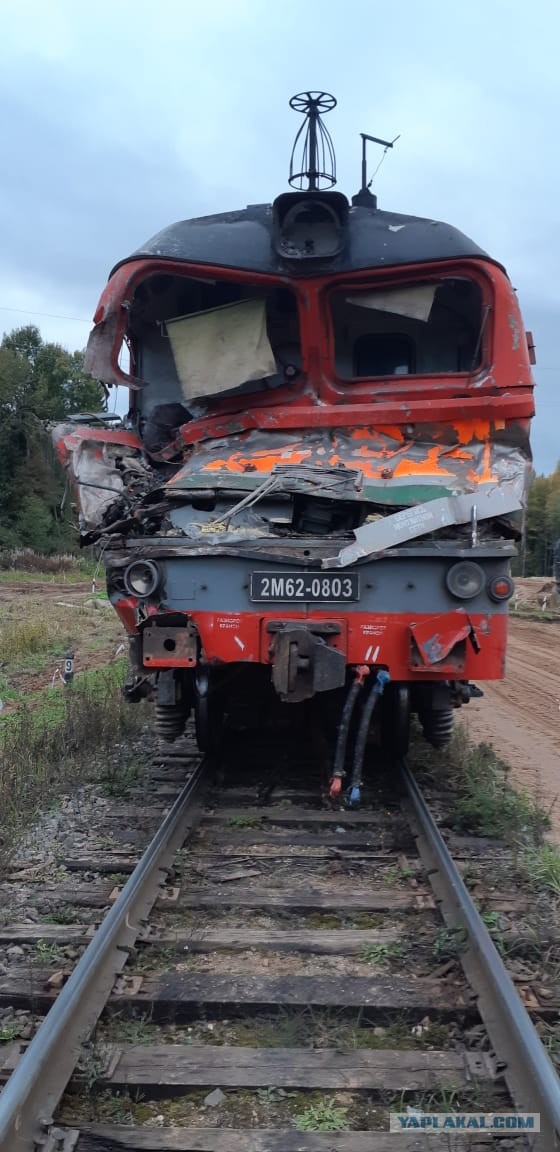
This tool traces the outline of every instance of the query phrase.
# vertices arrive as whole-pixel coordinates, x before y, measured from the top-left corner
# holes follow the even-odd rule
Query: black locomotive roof
[[[343,227],[344,237],[341,250],[329,259],[297,260],[297,272],[293,262],[283,257],[273,243],[273,205],[249,205],[243,210],[180,221],[165,228],[116,265],[113,272],[123,264],[144,257],[161,258],[220,266],[261,273],[308,276],[327,271],[331,273],[370,268],[374,269],[412,263],[435,262],[448,259],[483,257],[489,259],[488,254],[457,229],[443,222],[359,206],[350,207]]]

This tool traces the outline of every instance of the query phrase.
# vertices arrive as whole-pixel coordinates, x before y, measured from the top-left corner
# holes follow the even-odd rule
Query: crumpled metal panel
[[[468,638],[472,630],[472,623],[462,610],[458,610],[456,619],[449,613],[433,616],[429,619],[409,624],[409,631],[419,653],[426,668],[430,668],[437,664],[441,665],[445,659],[460,642]]]
[[[322,568],[345,567],[360,560],[422,536],[450,527],[469,523],[475,513],[475,521],[497,518],[522,509],[520,485],[514,481],[500,484],[480,485],[476,492],[437,499],[407,508],[391,515],[385,516],[354,530],[355,543],[344,548],[336,556],[322,560]]]
[[[124,478],[132,475],[148,478],[151,474],[141,461],[139,451],[142,445],[134,433],[103,431],[83,426],[59,424],[52,431],[52,437],[60,460],[67,471],[75,491],[80,513],[80,523],[83,530],[92,529],[100,525],[106,512],[122,495],[125,489]]]
[[[510,424],[506,429],[488,420],[458,421],[452,425],[419,425],[410,429],[396,426],[270,431],[254,430],[185,448],[185,461],[160,491],[160,496],[184,494],[187,502],[192,489],[226,489],[248,491],[258,488],[269,478],[282,479],[282,488],[335,499],[352,500],[402,508],[482,491],[481,486],[494,490],[514,490],[517,503],[510,508],[498,499],[490,516],[508,515],[523,506],[530,477],[530,458],[524,427]],[[142,443],[135,434],[65,424],[57,426],[52,434],[60,458],[68,470],[76,489],[83,528],[99,528],[109,507],[124,494],[123,475],[143,480],[155,492],[157,476],[141,458]],[[346,471],[349,483],[339,484]]]
[[[242,479],[242,487],[256,487],[277,466],[304,464],[317,469],[341,466],[361,471],[363,478],[362,490],[355,498],[390,504],[405,504],[438,495],[475,491],[480,484],[513,481],[520,484],[520,493],[525,494],[530,474],[530,457],[524,431],[519,429],[516,442],[515,428],[509,428],[507,440],[499,438],[503,430],[487,420],[459,421],[454,425],[418,425],[409,436],[400,426],[272,431],[255,430],[195,445],[186,462],[168,482],[167,489],[174,492],[203,484],[219,487],[236,486],[235,482]]]

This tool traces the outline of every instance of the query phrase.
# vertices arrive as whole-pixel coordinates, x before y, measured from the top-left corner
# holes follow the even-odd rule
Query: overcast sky
[[[536,468],[548,472],[560,457],[559,327],[560,299],[560,161],[558,145],[560,102],[560,5],[557,0],[467,0],[349,0],[278,0],[117,0],[0,0],[0,331],[35,322],[44,336],[72,348],[84,346],[97,300],[112,264],[171,221],[270,200],[285,188],[292,141],[301,119],[286,106],[290,95],[305,88],[322,88],[335,94],[339,105],[326,119],[336,146],[340,189],[351,196],[359,184],[360,130],[398,141],[374,181],[381,208],[446,220],[462,230],[507,266],[537,346],[537,414],[533,436]]]

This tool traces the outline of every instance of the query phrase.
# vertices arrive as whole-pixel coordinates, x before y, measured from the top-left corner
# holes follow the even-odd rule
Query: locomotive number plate
[[[297,574],[279,572],[275,573],[255,572],[251,574],[250,595],[251,601],[314,602],[349,602],[359,600],[360,590],[360,578],[358,573],[340,574],[311,571]]]

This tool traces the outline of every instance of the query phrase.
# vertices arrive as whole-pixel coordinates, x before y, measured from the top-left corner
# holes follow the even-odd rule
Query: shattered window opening
[[[220,397],[284,386],[300,376],[302,363],[298,306],[295,294],[283,286],[264,286],[200,277],[154,275],[146,278],[136,289],[130,312],[129,331],[133,347],[136,375],[147,384],[136,393],[135,402],[140,435],[150,423],[161,426],[179,415],[179,424],[207,411],[208,400],[218,393]],[[180,327],[180,321],[185,320],[184,333],[188,351],[187,332],[190,324],[194,335],[197,331],[196,317],[214,316],[218,319],[223,315],[225,344],[229,341],[227,326],[233,316],[256,311],[262,302],[265,319],[264,342],[273,352],[261,359],[262,376],[249,366],[244,380],[233,374],[231,388],[223,377],[224,365],[208,359],[208,383],[204,387],[203,372],[198,371],[195,392],[191,389],[182,369],[177,371],[177,359],[168,329]],[[184,373],[192,371],[192,361],[186,353],[184,360]],[[220,369],[223,375],[217,388],[216,384]]]
[[[484,351],[479,336],[482,319],[482,291],[476,282],[461,277],[448,277],[444,279],[358,289],[338,289],[331,296],[331,316],[334,338],[336,375],[343,379],[469,372],[481,366]]]

